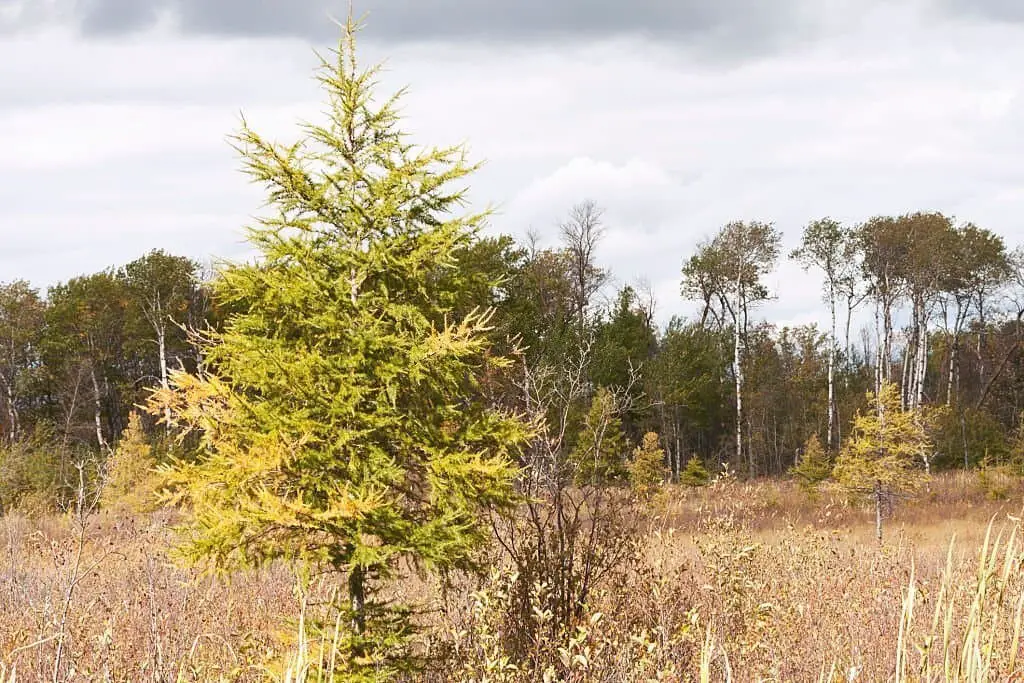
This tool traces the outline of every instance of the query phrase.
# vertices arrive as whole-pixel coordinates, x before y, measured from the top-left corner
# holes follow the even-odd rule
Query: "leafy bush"
[[[15,510],[34,515],[57,510],[68,497],[72,488],[70,478],[73,469],[62,455],[62,451],[51,430],[40,424],[30,436],[0,448],[0,514]]]

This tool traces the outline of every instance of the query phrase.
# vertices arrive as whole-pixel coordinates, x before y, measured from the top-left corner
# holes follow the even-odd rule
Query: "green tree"
[[[716,303],[719,308],[718,318],[721,323],[731,324],[733,335],[733,370],[736,416],[735,431],[736,459],[742,462],[745,455],[749,456],[749,475],[756,475],[756,466],[751,453],[744,449],[745,418],[743,409],[745,358],[750,309],[771,297],[762,279],[774,269],[781,242],[781,235],[771,223],[734,221],[727,224],[709,241],[704,242],[682,268],[683,279],[681,291],[685,298],[704,300],[702,320],[706,320],[707,313]]]
[[[708,484],[710,480],[710,474],[704,464],[698,456],[693,455],[687,462],[685,467],[680,475],[680,483],[685,486],[692,488],[702,487]]]
[[[34,368],[38,367],[38,348],[43,332],[45,306],[38,292],[25,281],[17,281],[7,284],[0,284],[0,443],[13,444],[20,436],[22,422],[21,409],[26,400],[23,391]]]
[[[607,318],[600,321],[596,330],[591,367],[591,380],[601,386],[625,388],[634,382],[632,375],[641,369],[651,356],[655,347],[655,334],[647,313],[640,308],[636,293],[632,287],[626,286],[620,292]]]
[[[827,479],[831,475],[832,467],[826,454],[816,434],[812,434],[806,443],[800,455],[799,462],[791,468],[790,472],[795,478],[801,489],[808,492],[813,492],[821,482]]]
[[[828,356],[828,411],[826,439],[826,446],[831,451],[837,426],[835,387],[835,364],[837,348],[837,302],[842,292],[853,290],[856,274],[857,260],[854,253],[855,243],[849,230],[833,219],[822,218],[807,225],[802,236],[800,247],[791,253],[791,258],[798,260],[806,271],[813,267],[821,270],[824,280],[824,298],[829,307],[830,318]]]
[[[916,465],[918,459],[926,459],[932,448],[923,410],[902,410],[899,388],[893,383],[884,383],[880,395],[868,394],[869,411],[857,413],[849,437],[838,457],[833,472],[835,479],[850,492],[871,497],[875,505],[877,538],[881,542],[883,517],[895,497],[911,493],[919,487],[925,475]]]
[[[286,145],[270,143],[245,125],[235,139],[249,176],[267,188],[274,211],[247,231],[260,263],[224,266],[213,284],[215,297],[235,311],[222,330],[203,334],[204,368],[196,374],[172,372],[170,391],[156,391],[148,407],[157,415],[168,405],[180,426],[201,430],[199,459],[175,462],[167,481],[194,512],[180,548],[182,557],[215,568],[258,565],[281,558],[347,578],[347,602],[338,605],[350,626],[340,643],[345,680],[380,680],[410,667],[408,606],[382,598],[379,590],[412,563],[427,570],[470,568],[488,531],[481,512],[514,502],[515,452],[530,436],[530,424],[481,400],[479,378],[488,368],[509,363],[488,353],[489,315],[475,311],[453,319],[471,278],[457,268],[459,255],[472,245],[486,214],[460,214],[467,194],[459,185],[476,167],[467,163],[464,148],[415,148],[398,127],[397,95],[380,102],[374,98],[377,69],[357,66],[354,23],[350,17],[334,60],[324,60],[317,76],[329,103],[325,125],[305,124],[299,141]]]
[[[628,466],[630,483],[634,490],[643,496],[659,490],[666,477],[665,451],[660,447],[658,434],[654,432],[649,432],[644,435],[641,445],[634,449],[633,457]]]
[[[526,361],[532,366],[556,366],[564,363],[564,359],[577,353],[581,344],[578,326],[575,318],[571,260],[568,252],[561,250],[540,250],[532,247],[514,264],[507,296],[500,308],[502,318],[498,324],[506,327],[511,335],[518,339]]]
[[[727,333],[673,317],[663,335],[654,357],[648,364],[646,375],[647,392],[654,406],[654,412],[660,425],[658,430],[668,454],[673,476],[678,476],[684,465],[684,453],[699,452],[710,459],[714,448],[727,436],[726,427],[729,411],[729,389],[728,382],[729,353]]]
[[[625,456],[627,452],[616,395],[609,389],[601,386],[595,393],[570,459],[576,469],[575,478],[578,484],[604,484],[624,479],[627,475]]]
[[[185,320],[198,288],[198,264],[185,257],[171,255],[161,250],[153,250],[144,256],[129,263],[120,270],[119,276],[124,282],[137,314],[148,326],[156,347],[160,386],[166,390],[169,386],[169,354],[177,351],[180,357],[185,341],[180,325]],[[165,413],[165,422],[170,426],[170,416]]]
[[[109,270],[90,275],[77,277],[49,288],[45,335],[42,344],[44,362],[57,389],[62,413],[60,419],[68,431],[82,431],[81,441],[86,442],[85,434],[92,432],[97,446],[104,452],[119,433],[129,408],[123,398],[126,388],[130,388],[136,378],[130,370],[138,365],[134,361],[136,347],[126,339],[129,298],[124,283]]]

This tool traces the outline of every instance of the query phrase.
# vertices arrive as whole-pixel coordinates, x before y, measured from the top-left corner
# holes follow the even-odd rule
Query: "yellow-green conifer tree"
[[[631,487],[642,497],[657,492],[665,481],[667,470],[665,463],[665,453],[659,443],[659,435],[654,432],[647,432],[644,436],[641,445],[634,449],[633,457],[628,466]]]
[[[925,477],[925,472],[917,464],[926,460],[933,446],[928,435],[928,413],[923,409],[902,411],[898,386],[892,383],[884,383],[878,396],[868,392],[869,411],[856,414],[850,435],[837,458],[833,472],[834,478],[850,492],[870,496],[875,504],[877,538],[881,542],[884,511],[894,497],[911,493],[917,489]]]
[[[356,24],[349,18],[338,50],[323,62],[317,76],[327,100],[325,124],[304,124],[298,141],[281,145],[264,139],[245,124],[235,140],[248,174],[267,189],[271,211],[247,232],[260,257],[255,264],[223,265],[214,284],[214,297],[233,314],[221,331],[202,334],[203,369],[197,374],[174,373],[170,389],[153,394],[149,410],[162,417],[166,405],[176,425],[201,432],[200,453],[194,462],[178,461],[166,474],[179,499],[193,510],[180,555],[216,569],[253,566],[280,559],[345,577],[340,666],[341,680],[383,680],[412,666],[406,605],[383,600],[378,589],[399,577],[407,559],[422,568],[441,570],[469,567],[487,534],[483,511],[513,503],[516,451],[532,431],[524,420],[484,402],[478,380],[486,371],[509,362],[488,352],[488,313],[475,311],[455,320],[453,309],[471,278],[457,267],[455,255],[473,243],[487,214],[465,212],[465,178],[474,170],[463,148],[415,147],[398,127],[397,96],[375,99],[377,68],[363,69],[356,61]]]
[[[105,476],[100,501],[104,508],[119,509],[130,512],[145,512],[153,510],[157,505],[157,493],[158,479],[156,471],[157,463],[153,447],[147,439],[139,414],[133,410],[129,417],[128,425],[116,447],[107,459]]]
[[[817,435],[813,433],[806,443],[797,464],[790,469],[790,474],[794,476],[800,488],[810,494],[816,492],[818,485],[831,475],[832,469],[828,456],[822,447]]]
[[[615,394],[609,389],[600,386],[595,393],[589,410],[586,415],[576,444],[570,456],[570,460],[575,469],[575,480],[580,485],[601,485],[623,480],[627,478],[626,457],[628,451]]]

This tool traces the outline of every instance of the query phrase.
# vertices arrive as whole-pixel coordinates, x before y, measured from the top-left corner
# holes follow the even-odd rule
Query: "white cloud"
[[[824,215],[855,222],[873,214],[937,208],[1003,233],[1012,246],[1024,239],[1024,166],[1024,98],[1017,68],[1024,60],[1024,26],[964,23],[911,12],[907,3],[832,25],[830,38],[739,64],[693,62],[671,46],[623,40],[563,47],[406,46],[393,48],[383,79],[385,88],[412,85],[403,109],[417,141],[442,144],[467,140],[475,156],[488,160],[473,187],[473,199],[498,203],[494,229],[522,235],[532,227],[552,234],[571,204],[589,197],[605,207],[609,233],[599,255],[624,284],[645,275],[657,291],[662,318],[691,309],[678,296],[679,266],[697,241],[731,219],[774,220],[793,247],[805,222]],[[268,137],[289,138],[297,119],[315,117],[321,108],[310,71],[316,62],[307,46],[288,40],[181,38],[159,31],[138,38],[88,42],[56,29],[0,42],[0,203],[0,281],[27,276],[39,285],[127,260],[154,246],[199,256],[239,249],[239,228],[259,206],[262,197],[241,174],[225,137],[237,127],[239,110]],[[770,279],[780,296],[762,312],[787,324],[822,318],[816,278],[787,263]],[[368,59],[385,56],[371,43]]]

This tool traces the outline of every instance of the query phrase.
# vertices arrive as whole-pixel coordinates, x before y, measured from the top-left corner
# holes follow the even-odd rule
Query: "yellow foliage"
[[[930,416],[922,410],[901,410],[898,389],[894,384],[889,383],[883,386],[879,396],[869,393],[868,397],[871,410],[857,414],[850,435],[837,460],[833,475],[841,484],[853,492],[873,492],[877,486],[891,492],[917,490],[925,473],[917,465],[931,456],[933,446],[928,435]]]
[[[106,477],[101,496],[101,504],[106,508],[137,512],[151,511],[158,506],[156,491],[159,479],[156,470],[157,464],[152,445],[147,442],[139,414],[133,411],[129,417],[129,424],[117,447],[108,459]]]

